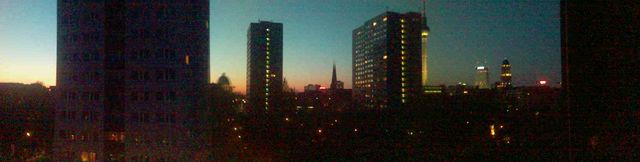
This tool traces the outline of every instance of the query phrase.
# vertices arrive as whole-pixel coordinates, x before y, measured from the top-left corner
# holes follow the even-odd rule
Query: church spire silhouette
[[[330,89],[333,90],[337,89],[337,83],[336,68],[335,62],[334,61],[333,66],[332,78],[331,82]]]

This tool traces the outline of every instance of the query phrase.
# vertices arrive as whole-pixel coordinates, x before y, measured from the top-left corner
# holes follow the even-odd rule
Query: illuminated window
[[[96,160],[96,153],[94,152],[84,152],[84,150],[81,154],[81,161],[84,162],[95,162]]]
[[[383,21],[387,21],[387,17],[385,17],[384,16]]]
[[[190,63],[190,57],[191,56],[187,55],[185,57],[185,64],[189,65]]]
[[[377,24],[377,22],[373,22],[373,24],[371,25],[376,26]]]
[[[266,31],[270,31],[269,27],[268,29],[267,27]]]

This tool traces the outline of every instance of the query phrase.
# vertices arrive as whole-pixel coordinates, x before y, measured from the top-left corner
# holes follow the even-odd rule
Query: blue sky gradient
[[[213,82],[224,72],[228,76],[238,92],[244,92],[246,72],[246,34],[249,23],[261,20],[280,22],[284,24],[284,74],[290,85],[298,90],[302,90],[305,84],[317,84],[328,85],[331,78],[332,61],[336,61],[339,80],[343,80],[347,88],[351,88],[351,32],[365,21],[387,10],[399,12],[420,11],[422,6],[420,0],[260,0],[211,0],[211,73]],[[427,14],[431,31],[429,43],[429,55],[430,83],[435,84],[454,84],[458,82],[473,83],[475,66],[486,61],[490,71],[490,82],[499,81],[499,65],[504,58],[508,58],[512,65],[514,85],[531,85],[542,79],[555,83],[560,82],[560,31],[559,2],[546,0],[527,1],[481,0],[479,1],[428,1]],[[20,82],[27,83],[42,81],[47,85],[55,85],[56,43],[56,0],[2,0],[0,4],[0,82]]]

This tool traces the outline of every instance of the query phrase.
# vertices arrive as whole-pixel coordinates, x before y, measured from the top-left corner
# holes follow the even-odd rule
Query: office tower
[[[507,88],[512,86],[512,81],[511,66],[508,60],[506,59],[502,62],[501,67],[501,81],[498,85],[499,88]]]
[[[488,89],[490,88],[489,81],[489,76],[488,67],[482,66],[477,66],[476,69],[476,75],[475,86],[480,89]]]
[[[640,97],[638,91],[640,84],[638,77],[640,73],[640,67],[638,56],[640,37],[639,27],[640,23],[637,19],[640,15],[640,6],[637,1],[629,0],[625,1],[608,1],[604,2],[588,1],[560,1],[561,30],[562,84],[563,104],[567,106],[558,114],[564,121],[557,124],[564,127],[560,130],[565,130],[557,141],[564,141],[566,148],[563,154],[566,158],[556,161],[636,161],[638,155],[636,146],[640,146],[640,140],[635,140],[638,136],[640,120],[638,120]]]
[[[423,8],[422,13],[423,23],[421,37],[421,43],[422,49],[421,49],[422,73],[422,78],[421,82],[423,87],[429,86],[428,85],[428,57],[427,50],[428,38],[430,33],[430,29],[427,23],[426,10],[426,0],[423,0]]]
[[[402,14],[391,12],[385,12],[367,21],[361,26],[353,30],[353,49],[352,53],[353,65],[353,95],[355,102],[364,107],[371,108],[393,108],[403,106],[411,101],[413,97],[420,92],[422,74],[421,45],[421,34],[423,27],[423,20],[421,14],[413,12]]]
[[[283,56],[282,52],[283,46],[283,27],[281,23],[263,21],[256,23],[251,23],[248,30],[247,39],[247,94],[251,110],[248,111],[261,112],[277,109],[280,105],[283,86]]]
[[[57,83],[55,133],[53,148],[54,161],[188,161],[193,157],[194,141],[193,125],[195,111],[199,111],[197,105],[200,93],[209,82],[209,0],[145,2],[129,0],[97,1],[59,0],[57,6],[58,23],[57,60]]]

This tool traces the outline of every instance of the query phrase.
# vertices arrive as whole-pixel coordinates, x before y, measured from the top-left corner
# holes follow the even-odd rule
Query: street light
[[[495,132],[494,125],[492,125],[494,124],[490,125],[490,132],[492,137],[494,137],[496,133]]]
[[[25,134],[27,137],[31,137],[31,133],[27,131]]]

